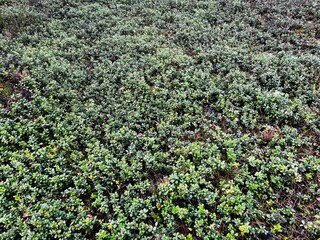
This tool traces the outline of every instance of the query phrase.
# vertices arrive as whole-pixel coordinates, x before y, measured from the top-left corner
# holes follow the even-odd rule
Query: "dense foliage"
[[[269,0],[135,1],[19,0],[1,0],[0,5],[0,203],[0,239],[317,239],[320,235],[320,110],[320,8],[318,0]]]

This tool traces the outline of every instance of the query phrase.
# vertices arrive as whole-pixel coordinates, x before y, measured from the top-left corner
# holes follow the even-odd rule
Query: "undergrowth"
[[[0,149],[0,239],[288,239],[316,239],[320,237],[320,154],[319,149],[320,127],[320,9],[318,1],[252,1],[248,0],[158,1],[77,1],[73,0],[6,1],[0,3]]]

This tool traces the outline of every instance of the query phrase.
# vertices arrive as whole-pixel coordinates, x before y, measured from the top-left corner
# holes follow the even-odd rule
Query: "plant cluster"
[[[61,0],[17,1],[1,1],[0,14],[0,239],[260,239],[317,239],[320,235],[320,7],[317,0],[299,1],[208,0],[196,1],[152,1],[148,0],[92,1]]]

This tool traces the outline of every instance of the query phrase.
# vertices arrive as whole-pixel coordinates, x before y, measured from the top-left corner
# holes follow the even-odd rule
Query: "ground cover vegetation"
[[[320,235],[320,161],[319,142],[320,90],[320,13],[319,2],[315,0],[263,0],[141,1],[13,0],[0,0],[0,239],[318,239]]]

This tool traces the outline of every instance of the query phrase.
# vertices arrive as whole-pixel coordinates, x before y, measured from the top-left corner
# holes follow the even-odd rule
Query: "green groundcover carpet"
[[[172,239],[240,240],[249,239],[320,239],[320,2],[316,0],[130,0],[109,1],[51,0],[0,0],[0,239],[131,239],[167,240]]]

